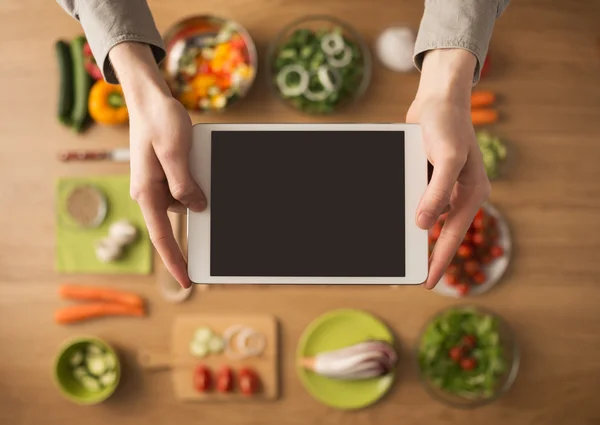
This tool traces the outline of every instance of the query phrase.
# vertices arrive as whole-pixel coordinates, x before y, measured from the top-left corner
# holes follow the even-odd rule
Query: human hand
[[[428,53],[424,60],[419,90],[407,114],[407,123],[420,123],[427,157],[434,168],[433,175],[417,209],[416,217],[417,225],[423,229],[430,229],[444,212],[448,211],[448,216],[430,259],[429,275],[424,287],[431,289],[439,282],[461,243],[477,211],[490,194],[490,184],[485,170],[481,153],[477,143],[470,113],[470,99],[475,60],[473,54],[463,50],[435,50]]]
[[[200,212],[206,208],[206,197],[190,173],[188,158],[191,149],[192,125],[189,115],[183,106],[173,98],[159,73],[149,48],[143,45],[128,45],[124,44],[118,45],[111,51],[111,58],[124,91],[130,118],[130,137],[131,197],[140,205],[149,233],[151,240],[169,271],[185,289],[191,285],[188,275],[186,262],[173,234],[170,222],[167,214],[168,210],[183,212],[188,208],[193,211]],[[133,76],[129,70],[136,70]]]

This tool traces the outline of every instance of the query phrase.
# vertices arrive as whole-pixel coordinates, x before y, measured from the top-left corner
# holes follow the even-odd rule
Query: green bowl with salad
[[[104,341],[95,337],[78,337],[64,342],[56,357],[54,367],[54,381],[59,390],[68,400],[81,405],[89,405],[101,403],[110,397],[119,385],[121,369],[119,359],[115,351]]]
[[[453,306],[438,313],[425,327],[421,333],[417,349],[417,357],[421,380],[429,394],[434,398],[453,407],[464,408],[475,408],[491,403],[509,390],[517,376],[520,360],[519,348],[511,330],[505,321],[498,315],[482,308],[471,306]]]
[[[222,112],[244,97],[254,83],[257,65],[256,47],[249,33],[239,24],[231,20],[209,15],[191,16],[178,22],[169,29],[164,37],[166,49],[166,57],[162,64],[163,73],[172,93],[189,111]]]
[[[288,105],[301,112],[313,115],[324,115],[334,113],[360,98],[370,85],[372,62],[370,51],[362,38],[350,25],[333,17],[317,15],[304,17],[291,23],[284,28],[270,45],[268,56],[267,71],[270,86],[275,95]]]

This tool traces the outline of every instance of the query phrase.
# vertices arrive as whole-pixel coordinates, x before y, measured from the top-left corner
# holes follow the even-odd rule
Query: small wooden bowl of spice
[[[107,201],[105,195],[96,187],[92,185],[79,185],[70,191],[66,199],[65,209],[70,218],[80,227],[89,228],[94,228],[101,225],[105,219],[107,214]]]

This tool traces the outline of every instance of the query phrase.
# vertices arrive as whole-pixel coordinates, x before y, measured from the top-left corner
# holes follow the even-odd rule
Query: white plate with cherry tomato
[[[437,293],[447,296],[457,298],[472,295],[480,295],[488,291],[500,281],[509,266],[512,243],[509,228],[504,218],[493,205],[486,203],[477,213],[462,243],[443,277],[434,289]],[[439,236],[444,221],[444,217],[430,230],[430,244],[432,247]]]

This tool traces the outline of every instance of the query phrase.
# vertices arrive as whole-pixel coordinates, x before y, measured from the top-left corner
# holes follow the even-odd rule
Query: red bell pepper
[[[88,74],[95,80],[99,80],[103,79],[101,71],[97,64],[93,55],[90,47],[88,43],[86,42],[83,49],[84,61],[85,68]]]

